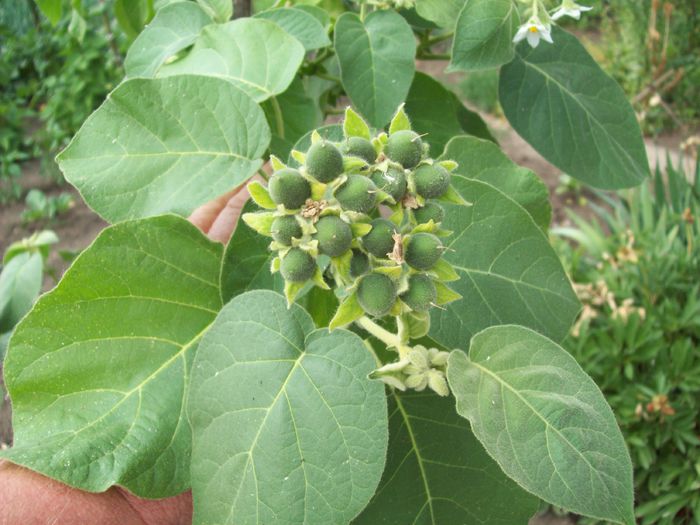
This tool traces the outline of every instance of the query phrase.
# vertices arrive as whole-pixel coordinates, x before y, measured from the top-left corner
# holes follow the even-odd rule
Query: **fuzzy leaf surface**
[[[276,23],[291,35],[297,39],[304,47],[306,51],[310,51],[324,47],[329,46],[331,43],[325,28],[317,18],[303,10],[294,7],[290,8],[283,7],[275,9],[263,11],[255,15],[255,17],[268,19]]]
[[[499,96],[505,115],[517,132],[548,160],[562,170],[585,183],[604,189],[618,189],[638,185],[649,173],[648,159],[635,113],[620,86],[600,68],[576,37],[555,26],[552,35],[555,45],[541,45],[534,49],[524,42],[517,46],[515,59],[501,69],[499,84]]]
[[[200,34],[189,53],[180,60],[164,66],[158,72],[159,76],[168,76],[186,74],[218,77],[227,80],[246,93],[256,101],[260,102],[285,91],[292,81],[304,57],[304,48],[300,42],[275,23],[268,20],[256,18],[243,18],[226,23],[207,26]]]
[[[192,481],[196,524],[274,525],[296,523],[316,524],[347,523],[359,513],[374,493],[384,467],[388,435],[386,399],[383,384],[366,377],[377,366],[374,358],[359,337],[345,330],[316,330],[312,318],[296,303],[289,308],[281,295],[268,291],[256,291],[237,296],[222,311],[200,346],[194,365],[188,412],[193,430]]]
[[[355,13],[345,13],[337,20],[335,28],[335,46],[340,66],[342,82],[355,108],[368,120],[370,125],[379,128],[388,123],[398,107],[406,99],[415,70],[416,43],[412,30],[404,18],[395,11],[373,11],[368,15],[363,23]]]
[[[460,12],[467,1],[468,0],[418,0],[416,3],[416,12],[423,18],[433,22],[443,28],[454,28]]]
[[[197,0],[197,3],[201,5],[217,22],[222,23],[227,21],[233,16],[233,2],[230,0]]]
[[[550,245],[546,236],[527,211],[520,204],[501,189],[485,181],[452,175],[452,184],[464,199],[474,204],[467,207],[443,202],[446,212],[442,227],[454,233],[444,241],[447,248],[445,258],[459,272],[460,280],[450,283],[451,288],[461,295],[462,299],[446,305],[445,310],[433,309],[430,336],[447,348],[460,348],[476,333],[490,326],[515,323],[532,328],[556,340],[565,337],[579,310],[579,302],[557,255]]]
[[[0,456],[78,488],[98,493],[117,483],[142,497],[157,498],[174,495],[189,487],[190,430],[183,409],[193,355],[200,340],[222,306],[218,281],[223,247],[205,238],[193,225],[175,215],[124,222],[106,229],[76,260],[55,289],[42,297],[14,331],[5,363],[5,381],[13,403],[15,445]]]
[[[508,475],[529,491],[553,504],[584,515],[628,525],[634,524],[633,503],[632,463],[614,415],[603,395],[593,381],[564,349],[549,339],[527,328],[512,325],[488,328],[472,339],[468,357],[463,351],[454,351],[449,358],[448,379],[457,401],[457,411],[470,421],[475,435]]]
[[[358,518],[353,521],[353,525],[403,525],[412,523],[423,525],[459,524],[466,525],[501,525],[526,524],[537,509],[539,501],[508,478],[472,434],[468,423],[455,412],[453,399],[440,397],[431,392],[393,392],[389,397],[389,448],[386,468],[376,494],[368,506]]]
[[[134,79],[123,82],[87,120],[65,150],[56,158],[67,180],[77,188],[88,205],[110,222],[156,215],[168,212],[187,215],[195,208],[241,184],[256,172],[262,163],[261,158],[270,143],[270,132],[263,112],[258,105],[243,92],[224,80],[197,76],[180,76],[163,79]]]

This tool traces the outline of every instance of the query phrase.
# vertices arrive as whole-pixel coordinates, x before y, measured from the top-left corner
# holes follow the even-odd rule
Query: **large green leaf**
[[[551,247],[546,236],[527,211],[500,188],[485,181],[453,175],[453,184],[457,191],[473,205],[468,207],[446,204],[445,228],[454,232],[445,242],[448,249],[444,257],[455,267],[461,278],[450,286],[461,295],[462,299],[446,305],[445,309],[433,309],[430,336],[447,348],[460,348],[476,333],[489,326],[516,323],[532,328],[556,340],[565,337],[579,310],[579,303],[557,255]]]
[[[180,60],[164,66],[158,72],[159,77],[186,74],[213,76],[228,80],[258,102],[285,91],[292,81],[304,57],[304,48],[299,41],[272,21],[254,18],[244,18],[223,24],[210,25],[202,31],[190,52]]]
[[[405,525],[409,524],[424,525],[458,524],[463,525],[525,525],[538,508],[539,501],[506,477],[472,434],[468,423],[455,412],[453,399],[441,398],[433,393],[395,392],[389,396],[389,433],[390,437],[386,468],[376,494],[368,506],[358,518],[353,521],[353,525]]]
[[[367,16],[364,22],[354,13],[345,13],[337,20],[335,28],[335,46],[340,65],[343,85],[355,108],[367,118],[370,124],[378,128],[387,124],[399,106],[407,96],[415,70],[414,62],[416,49],[415,39],[412,31],[405,19],[395,12],[388,11],[374,11]]]
[[[505,115],[519,134],[552,163],[575,178],[599,188],[616,189],[638,185],[649,173],[648,160],[636,116],[623,91],[614,80],[604,73],[575,36],[555,27],[552,35],[555,45],[541,45],[533,49],[525,41],[517,47],[515,59],[500,70],[499,96]]]
[[[59,21],[61,19],[63,7],[63,0],[36,0],[36,3],[40,10],[54,27]]]
[[[197,3],[201,5],[210,15],[214,20],[220,23],[228,22],[233,14],[233,0],[197,0]]]
[[[388,436],[386,400],[383,385],[366,377],[376,366],[375,359],[358,336],[343,330],[315,330],[311,317],[297,304],[289,308],[281,295],[267,291],[256,291],[237,296],[223,310],[201,343],[194,365],[188,409],[193,432],[192,483],[195,511],[194,522],[198,524],[346,524],[361,511],[374,493],[384,466]]]
[[[452,56],[449,70],[454,71],[465,71],[497,67],[512,60],[514,53],[512,40],[520,21],[517,8],[513,0],[469,0],[460,14],[458,18],[453,41]]]
[[[129,38],[134,38],[143,30],[145,25],[153,16],[153,6],[151,0],[115,0],[113,10],[120,27]]]
[[[110,222],[171,212],[187,215],[196,207],[239,185],[255,173],[262,163],[260,159],[269,144],[270,134],[263,111],[251,98],[231,84],[221,79],[193,76],[181,76],[164,79],[132,79],[121,84],[98,110],[91,115],[69,145],[58,157],[59,166],[70,183],[76,186],[89,206]]]
[[[425,19],[434,22],[444,28],[453,28],[458,18],[459,14],[467,0],[417,0],[415,8],[418,14]]]
[[[529,491],[551,503],[577,513],[628,525],[634,524],[632,470],[631,461],[613,413],[596,385],[565,350],[549,339],[526,328],[518,326],[491,327],[472,338],[468,357],[461,350],[451,353],[448,366],[448,380],[457,400],[457,411],[470,421],[475,435],[508,475]]]
[[[254,17],[267,19],[276,23],[301,43],[307,51],[314,50],[323,47],[329,46],[331,43],[324,25],[313,15],[301,9],[295,8],[278,8],[257,13]]]
[[[430,146],[431,154],[436,157],[441,154],[449,140],[457,135],[468,134],[491,140],[493,139],[483,119],[477,114],[465,108],[457,96],[438,81],[426,74],[418,72],[415,76],[406,100],[406,112],[410,117],[413,129],[420,133],[425,135],[424,139]]]
[[[192,358],[200,339],[222,307],[219,284],[223,246],[206,239],[196,228],[180,217],[170,215],[126,222],[105,229],[85,252],[78,257],[56,288],[41,299],[14,332],[5,364],[5,379],[13,404],[15,446],[0,456],[68,484],[90,491],[102,491],[118,483],[140,496],[155,498],[177,494],[189,486],[190,431],[183,409]]]
[[[43,279],[43,258],[39,251],[20,253],[12,258],[2,269],[0,273],[0,333],[10,331],[29,310],[40,293]]]
[[[516,164],[509,159],[495,143],[470,136],[459,136],[452,139],[447,145],[441,158],[455,160],[459,165],[455,172],[470,179],[481,180],[499,189],[523,207],[544,232],[548,229],[551,218],[551,208],[548,189],[539,177],[531,171]]]
[[[127,77],[153,77],[160,66],[177,53],[194,43],[203,28],[211,22],[211,18],[196,3],[179,1],[164,7],[158,11],[152,21],[139,35],[129,48],[124,64]]]

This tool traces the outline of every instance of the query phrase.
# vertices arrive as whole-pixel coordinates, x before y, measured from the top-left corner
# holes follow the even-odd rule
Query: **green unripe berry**
[[[311,195],[311,190],[309,182],[303,177],[299,171],[289,168],[284,168],[274,173],[269,182],[269,192],[271,197],[276,204],[282,204],[288,209],[299,209]]]
[[[395,243],[393,236],[396,230],[396,226],[387,219],[380,218],[372,220],[371,224],[372,228],[369,233],[365,235],[362,239],[363,246],[368,252],[376,257],[386,259],[393,249]]]
[[[327,183],[337,178],[344,170],[342,153],[332,144],[325,141],[321,141],[311,146],[306,155],[305,163],[308,174],[320,182]]]
[[[440,223],[444,219],[445,211],[442,206],[434,202],[426,202],[424,206],[413,210],[414,216],[419,224],[423,224],[428,223],[431,219],[435,224]]]
[[[352,257],[350,263],[350,277],[356,278],[368,272],[370,268],[369,258],[366,254],[359,250],[355,249],[352,253]]]
[[[358,137],[350,137],[347,141],[344,149],[347,155],[353,156],[361,158],[371,165],[376,161],[377,155],[376,151],[370,141],[364,138]]]
[[[423,165],[417,168],[414,173],[414,177],[417,193],[426,198],[436,198],[442,196],[448,189],[450,182],[450,173],[443,167],[437,164],[431,165]]]
[[[402,130],[394,133],[389,136],[385,149],[385,153],[389,159],[400,164],[405,168],[409,169],[415,167],[421,160],[423,153],[423,144],[419,135],[413,131],[407,130]]]
[[[399,297],[413,310],[419,312],[427,312],[437,299],[437,293],[436,288],[431,278],[424,274],[414,274],[409,278],[408,285],[408,290]]]
[[[318,247],[320,252],[331,257],[338,257],[347,251],[350,247],[353,237],[352,231],[350,225],[337,216],[333,215],[329,215],[321,218],[316,225],[317,232],[315,237],[318,241]]]
[[[412,267],[418,270],[429,270],[435,265],[442,255],[444,250],[443,246],[439,238],[432,234],[426,233],[418,233],[410,237],[405,253],[405,261]]]
[[[271,227],[271,233],[274,240],[283,245],[287,246],[291,245],[292,238],[301,238],[303,234],[301,226],[294,215],[286,215],[275,218]]]
[[[280,271],[285,280],[291,282],[303,282],[308,280],[315,274],[316,266],[314,259],[305,251],[299,248],[292,248],[284,257],[281,262]]]
[[[347,181],[335,191],[335,197],[344,209],[367,214],[373,210],[376,204],[377,196],[377,190],[373,182],[367,177],[360,175],[349,175]]]
[[[398,203],[403,197],[407,188],[407,182],[405,174],[402,169],[390,168],[385,172],[377,170],[370,176],[377,188],[389,194]]]
[[[396,288],[392,280],[387,275],[376,273],[371,273],[361,278],[357,291],[357,298],[360,305],[365,312],[373,316],[380,317],[386,315],[391,309],[396,299]]]

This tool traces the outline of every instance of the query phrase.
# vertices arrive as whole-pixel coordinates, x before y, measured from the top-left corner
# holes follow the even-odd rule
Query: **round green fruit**
[[[367,273],[370,268],[369,258],[366,254],[359,250],[355,249],[352,253],[352,257],[350,263],[350,277],[356,278]]]
[[[299,171],[289,168],[284,168],[274,173],[269,182],[269,193],[275,203],[284,205],[288,209],[297,209],[301,207],[311,195],[311,190],[309,182],[303,177]]]
[[[331,142],[321,141],[311,146],[306,155],[305,163],[308,174],[320,182],[327,183],[332,181],[338,177],[344,170],[342,154]]]
[[[418,233],[410,237],[405,253],[405,261],[412,267],[418,270],[429,270],[434,266],[443,254],[444,248],[439,238],[432,234],[426,233]]]
[[[413,131],[407,130],[402,130],[394,133],[389,136],[385,149],[385,153],[389,159],[400,164],[405,168],[409,169],[415,167],[421,160],[423,153],[423,144],[419,135]]]
[[[373,316],[380,317],[386,315],[391,309],[396,299],[396,288],[393,281],[387,275],[376,273],[371,273],[361,278],[357,291],[357,298],[360,305],[365,312]]]
[[[414,274],[409,278],[408,285],[408,290],[399,297],[413,310],[419,312],[426,312],[434,305],[437,298],[437,293],[436,288],[431,278],[424,274]]]
[[[318,246],[320,252],[331,257],[338,257],[347,251],[350,247],[353,236],[350,225],[337,216],[333,215],[329,215],[321,218],[316,225],[317,232],[314,237],[318,240]]]
[[[284,257],[281,262],[280,271],[285,280],[291,282],[303,282],[312,278],[316,270],[316,265],[311,255],[299,248],[292,248]]]
[[[358,157],[366,161],[367,163],[372,164],[376,161],[377,155],[373,145],[369,140],[359,137],[350,137],[347,141],[344,149],[347,155]]]
[[[303,234],[301,226],[294,215],[286,215],[275,218],[271,227],[271,233],[274,240],[283,245],[287,246],[291,245],[292,238],[301,238]]]
[[[395,242],[392,235],[396,232],[396,226],[387,219],[379,218],[371,222],[372,230],[362,238],[362,242],[365,249],[371,254],[379,258],[386,259],[393,250]]]
[[[417,168],[414,173],[414,177],[417,193],[426,198],[436,198],[444,195],[448,188],[450,183],[450,173],[443,167],[437,164],[431,165],[423,165]]]
[[[390,168],[385,172],[377,170],[370,176],[377,188],[389,194],[398,203],[403,197],[407,188],[407,182],[405,174],[402,169]]]
[[[428,223],[431,219],[435,224],[440,223],[444,219],[445,211],[442,206],[434,202],[426,202],[424,206],[413,210],[414,216],[416,220],[419,224],[423,224]]]
[[[377,197],[377,190],[373,182],[367,177],[360,175],[349,175],[347,181],[335,191],[335,197],[344,209],[367,214],[375,208]]]

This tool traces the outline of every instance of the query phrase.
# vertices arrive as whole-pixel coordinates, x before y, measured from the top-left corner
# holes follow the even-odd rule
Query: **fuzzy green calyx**
[[[400,164],[405,168],[409,169],[415,167],[421,160],[423,153],[423,144],[419,135],[413,131],[407,130],[400,130],[390,135],[385,148],[385,153],[389,159]]]
[[[391,309],[396,299],[396,287],[393,281],[387,275],[376,273],[371,273],[361,278],[357,290],[357,298],[360,305],[367,314],[377,317],[381,317],[387,314]]]
[[[316,265],[314,260],[309,253],[299,248],[291,248],[288,252],[282,259],[280,269],[280,271],[285,281],[298,283],[306,281],[312,278],[316,269]]]
[[[414,179],[417,193],[426,198],[437,198],[445,194],[450,185],[450,173],[439,164],[425,164],[418,167],[414,173]]]
[[[370,177],[378,189],[388,193],[397,203],[402,199],[406,192],[407,186],[407,180],[405,174],[402,170],[392,167],[390,167],[387,171],[377,170]]]
[[[435,304],[437,297],[437,290],[431,278],[424,274],[413,274],[408,281],[408,290],[400,296],[403,302],[407,304],[412,310],[419,312],[426,312]]]
[[[377,200],[377,189],[373,182],[367,177],[353,174],[348,176],[347,181],[335,191],[335,197],[343,208],[346,210],[367,214],[375,208]]]
[[[271,227],[271,232],[273,239],[282,245],[286,246],[290,246],[292,242],[292,238],[301,238],[303,234],[301,226],[294,215],[285,215],[275,218]]]
[[[352,256],[350,262],[350,275],[352,278],[356,278],[369,272],[370,268],[370,264],[368,256],[364,253],[357,249],[352,250]]]
[[[418,233],[410,237],[405,253],[405,259],[408,264],[415,269],[424,271],[429,270],[434,266],[443,254],[444,248],[439,238],[433,234],[427,233]]]
[[[283,205],[286,209],[297,209],[301,207],[311,195],[311,188],[309,182],[303,177],[299,171],[289,168],[283,168],[272,175],[269,184],[269,193],[275,203],[279,205]]]
[[[392,252],[395,242],[393,236],[396,232],[396,227],[391,221],[381,218],[372,220],[371,224],[372,228],[369,233],[362,238],[362,244],[367,251],[375,257],[384,259],[388,258],[388,254]]]
[[[344,151],[347,155],[361,158],[369,164],[373,164],[377,158],[377,153],[370,141],[361,137],[349,137],[345,144]]]
[[[414,217],[419,224],[423,224],[427,223],[431,220],[436,224],[443,221],[445,214],[445,210],[441,205],[435,202],[427,201],[424,206],[413,210]]]
[[[333,215],[329,215],[321,218],[316,225],[317,232],[315,237],[318,241],[318,247],[320,252],[331,257],[338,257],[350,249],[353,235],[350,225],[337,216]]]
[[[306,155],[306,172],[320,182],[327,183],[336,179],[344,170],[343,157],[340,151],[332,143],[325,141],[321,141],[311,146]]]

